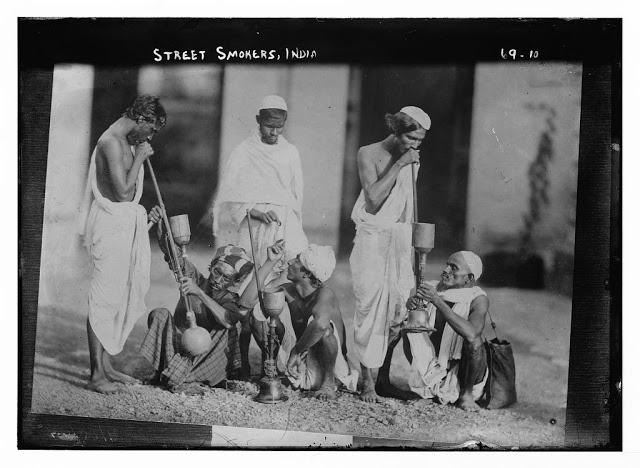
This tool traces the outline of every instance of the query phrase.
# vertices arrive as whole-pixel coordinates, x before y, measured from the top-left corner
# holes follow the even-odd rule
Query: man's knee
[[[322,346],[326,350],[331,352],[335,351],[337,353],[339,346],[338,341],[333,333],[329,331],[319,340],[318,344]]]
[[[471,340],[464,340],[463,345],[466,352],[471,356],[476,356],[484,351],[483,342],[480,337],[476,337]]]
[[[164,308],[156,308],[151,311],[148,316],[148,327],[150,328],[154,321],[159,321],[164,322],[170,319],[171,315],[168,309]]]

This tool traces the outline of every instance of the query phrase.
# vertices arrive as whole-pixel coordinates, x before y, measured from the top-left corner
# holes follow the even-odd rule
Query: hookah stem
[[[262,286],[259,282],[257,264],[257,259],[254,247],[253,234],[251,224],[251,219],[250,211],[248,208],[246,212],[249,235],[253,262],[254,273],[260,307],[264,314],[265,309],[262,294]],[[266,339],[265,345],[267,349],[267,360],[272,359],[272,347],[271,318],[267,318],[267,327],[265,331]],[[265,367],[265,374],[267,370]]]
[[[177,250],[169,222],[166,213],[166,211],[153,168],[149,159],[146,159],[151,178],[155,189],[159,205],[161,209],[163,221],[167,232],[171,253],[176,265],[176,273],[180,282],[184,276],[178,259]],[[190,302],[186,295],[181,292],[181,296],[184,300],[188,314],[192,312]]]
[[[261,309],[263,312],[265,310],[263,301],[262,292],[262,286],[259,281],[258,274],[257,263],[257,259],[254,247],[254,244],[249,210],[247,209],[246,211],[248,227],[249,234],[253,261],[253,265],[254,273],[258,295],[258,298]]]
[[[413,200],[413,222],[418,224],[418,215],[417,192],[416,169],[415,163],[412,163],[411,166],[412,178]],[[418,252],[414,249],[414,266],[416,286],[416,291],[421,283],[421,264]]]

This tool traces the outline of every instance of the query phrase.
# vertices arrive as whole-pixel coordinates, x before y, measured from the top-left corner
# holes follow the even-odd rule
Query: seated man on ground
[[[479,407],[476,402],[482,395],[488,376],[487,356],[482,337],[489,301],[485,292],[475,284],[482,272],[482,261],[474,252],[462,251],[450,255],[439,281],[424,282],[407,302],[407,309],[426,308],[427,328],[436,329],[430,333],[415,333],[408,329],[404,330],[389,348],[385,361],[378,377],[377,393],[381,395],[405,399],[418,398],[436,398],[443,404],[456,402],[457,406],[470,411],[477,411]],[[411,392],[404,391],[390,383],[389,376],[393,351],[399,340],[402,335],[404,353],[411,365],[408,378]]]
[[[358,378],[358,372],[350,370],[347,359],[345,328],[337,298],[334,292],[323,284],[329,279],[336,265],[335,255],[330,247],[311,244],[293,259],[289,261],[287,277],[291,282],[284,285],[285,295],[291,315],[291,320],[297,342],[289,354],[286,369],[289,380],[294,387],[306,390],[316,390],[315,397],[325,400],[335,399],[337,395],[336,377],[348,390],[355,391]],[[263,349],[262,334],[258,332],[266,323],[254,319],[252,326],[256,340]]]
[[[204,383],[210,386],[220,385],[226,380],[228,372],[235,361],[239,361],[239,356],[234,356],[238,349],[237,335],[229,334],[229,330],[257,304],[257,291],[255,280],[251,281],[241,296],[231,291],[231,287],[243,281],[254,267],[244,249],[231,245],[218,248],[209,268],[209,277],[205,278],[190,261],[182,258],[184,275],[180,288],[181,292],[188,297],[198,325],[211,333],[211,346],[207,352],[194,357],[188,355],[181,348],[181,334],[188,326],[184,300],[180,299],[173,315],[165,308],[154,309],[148,316],[148,331],[141,346],[141,353],[153,366],[155,375],[151,382],[163,385],[174,391],[189,388],[188,383]],[[258,274],[262,282],[285,252],[281,245],[274,245],[268,249],[268,258],[259,270]],[[165,259],[170,263],[164,236],[159,232],[161,249],[165,252]]]

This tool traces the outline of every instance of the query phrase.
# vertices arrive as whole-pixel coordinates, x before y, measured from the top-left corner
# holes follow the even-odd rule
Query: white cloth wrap
[[[267,224],[251,219],[258,266],[266,260],[266,248],[280,238],[285,240],[285,258],[277,270],[282,271],[285,263],[307,247],[308,242],[302,228],[301,212],[303,196],[303,179],[300,158],[297,149],[280,136],[276,145],[269,145],[262,142],[257,132],[237,146],[231,154],[222,176],[219,189],[213,204],[213,235],[219,237],[224,237],[221,227],[231,225],[230,239],[219,239],[218,244],[229,242],[241,246],[250,254],[251,252],[246,215],[246,211],[254,208],[264,212],[272,210],[277,214],[281,222],[280,227],[275,223]]]
[[[342,353],[341,341],[336,327],[333,321],[330,321],[334,336],[337,341],[338,351],[334,368],[334,376],[350,391],[356,391],[359,373],[356,369],[351,369],[348,362]],[[300,388],[306,390],[311,389],[314,380],[314,376],[307,363],[309,357],[308,353],[303,359],[299,367],[300,374],[298,378],[293,377],[286,371],[287,377],[294,388]],[[311,323],[315,319],[311,315],[307,323]]]
[[[213,233],[219,246],[229,243],[242,247],[257,265],[262,265],[267,260],[267,248],[280,239],[285,239],[285,256],[266,279],[265,284],[275,280],[275,284],[286,280],[281,276],[289,261],[306,248],[308,243],[302,227],[303,176],[298,150],[281,135],[276,145],[269,145],[262,142],[256,131],[233,150],[222,174],[220,185],[213,203]],[[295,344],[295,335],[292,329],[288,307],[286,305],[280,317],[285,326],[285,335],[281,344],[278,359],[279,369],[284,368],[288,354]],[[254,208],[263,212],[274,211],[282,222],[280,226],[275,223],[267,224],[252,218],[251,223],[256,258],[253,259],[246,212]],[[266,320],[258,303],[253,310],[254,317],[259,320]],[[252,278],[252,273],[239,288],[240,294]]]
[[[407,333],[413,358],[409,373],[409,386],[411,390],[424,398],[438,397],[443,403],[453,403],[458,399],[460,390],[458,378],[458,370],[464,339],[454,331],[448,323],[444,327],[438,356],[435,356],[435,350],[427,334],[423,333]],[[459,288],[447,290],[439,294],[445,301],[455,303],[451,310],[463,319],[468,319],[471,304],[474,299],[480,296],[486,296],[485,292],[478,286],[470,288]],[[436,315],[436,307],[430,302],[427,307],[428,325],[434,327]],[[473,395],[477,400],[481,395],[488,375],[487,371],[482,382],[474,386]],[[438,281],[427,282],[435,287]]]
[[[406,315],[406,303],[414,283],[411,242],[411,223],[413,207],[411,169],[408,165],[401,169],[394,186],[384,204],[375,215],[366,212],[364,195],[362,191],[352,211],[352,219],[355,223],[357,231],[350,262],[356,306],[354,321],[354,344],[360,363],[369,368],[376,368],[382,365],[387,350],[390,327],[401,323]]]
[[[84,234],[84,243],[91,257],[93,267],[88,300],[90,324],[105,350],[113,355],[121,351],[128,336],[138,319],[146,313],[145,298],[150,286],[150,247],[147,226],[147,214],[145,208],[139,204],[143,189],[144,169],[140,169],[136,184],[136,192],[131,202],[113,202],[102,196],[97,185],[96,172],[95,149],[91,158],[86,189],[78,225]]]

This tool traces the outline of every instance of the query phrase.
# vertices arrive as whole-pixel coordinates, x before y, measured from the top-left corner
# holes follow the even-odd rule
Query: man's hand
[[[148,222],[155,224],[155,223],[159,223],[162,218],[162,211],[160,207],[156,205],[148,212]]]
[[[281,222],[277,214],[273,210],[269,210],[269,211],[265,213],[261,211],[253,208],[250,212],[251,217],[260,221],[266,224],[269,224],[275,222],[280,226]]]
[[[408,300],[406,305],[408,310],[413,310],[418,309],[423,306],[423,303],[421,299],[419,299],[415,296],[411,296]]]
[[[418,288],[414,297],[421,299],[427,302],[433,302],[440,298],[437,292],[436,288],[426,283],[422,283]]]
[[[203,292],[195,283],[191,278],[183,277],[181,281],[180,288],[181,293],[185,295],[193,295],[200,296]]]
[[[397,163],[402,167],[409,164],[416,163],[420,162],[420,154],[418,150],[410,149],[402,155],[398,160]]]
[[[267,249],[268,260],[274,262],[279,261],[284,255],[284,250],[285,240],[281,239]]]
[[[147,159],[149,157],[154,154],[154,151],[148,141],[138,144],[135,148],[135,158],[142,158],[143,161]]]
[[[300,374],[299,366],[302,362],[302,355],[292,350],[286,366],[288,373],[294,378],[299,378]]]

